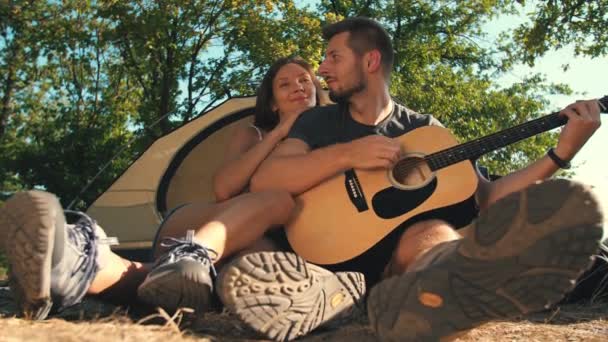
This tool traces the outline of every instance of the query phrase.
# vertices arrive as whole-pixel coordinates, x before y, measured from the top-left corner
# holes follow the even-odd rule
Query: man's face
[[[353,95],[366,89],[367,82],[362,65],[362,58],[356,54],[348,45],[349,32],[344,32],[335,35],[329,40],[324,61],[320,65],[318,70],[320,75],[324,78],[328,86],[330,98],[335,102],[347,101]]]

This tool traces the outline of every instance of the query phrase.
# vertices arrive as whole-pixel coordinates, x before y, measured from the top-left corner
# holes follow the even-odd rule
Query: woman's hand
[[[300,113],[289,114],[291,115],[286,115],[284,119],[280,121],[273,131],[275,131],[278,135],[281,140],[285,138],[288,134],[291,128],[302,112],[298,112]]]

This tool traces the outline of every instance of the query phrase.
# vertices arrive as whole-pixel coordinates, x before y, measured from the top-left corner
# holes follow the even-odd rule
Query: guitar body
[[[337,264],[351,259],[367,251],[402,223],[420,214],[468,200],[475,193],[478,183],[477,174],[471,162],[467,160],[433,171],[422,157],[456,146],[458,142],[448,129],[437,126],[426,126],[414,130],[397,138],[400,142],[404,153],[403,159],[390,170],[353,170],[335,176],[296,197],[296,210],[291,220],[286,226],[287,237],[294,251],[307,260],[319,264]]]

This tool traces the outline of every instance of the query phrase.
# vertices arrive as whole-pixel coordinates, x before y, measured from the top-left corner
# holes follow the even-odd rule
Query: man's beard
[[[339,92],[330,90],[329,95],[330,100],[336,103],[347,103],[353,95],[362,91],[367,88],[367,83],[365,81],[361,72],[359,72],[358,82],[354,85],[349,88],[343,90]]]

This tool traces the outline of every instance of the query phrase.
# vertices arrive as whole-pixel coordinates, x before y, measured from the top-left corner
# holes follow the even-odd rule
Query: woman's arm
[[[244,125],[238,127],[226,149],[225,156],[225,160],[215,173],[213,179],[213,185],[215,197],[217,201],[223,201],[241,193],[248,184],[252,175],[260,164],[281,140],[284,136],[283,132],[276,129],[265,135],[260,142],[258,134],[254,128],[248,125]]]

